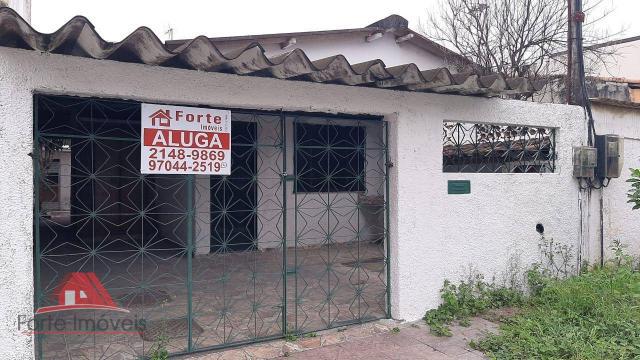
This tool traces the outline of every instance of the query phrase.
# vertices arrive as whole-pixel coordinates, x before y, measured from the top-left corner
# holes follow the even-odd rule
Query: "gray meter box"
[[[597,135],[595,139],[595,146],[598,152],[596,174],[600,179],[609,178],[618,178],[621,174],[623,163],[623,157],[624,151],[623,138],[617,135],[608,134],[606,135]]]
[[[595,169],[597,164],[597,153],[596,148],[587,146],[579,146],[573,148],[573,171],[574,177],[579,178],[593,178]]]

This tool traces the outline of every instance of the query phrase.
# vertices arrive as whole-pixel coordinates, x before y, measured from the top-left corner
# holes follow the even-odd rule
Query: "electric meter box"
[[[608,134],[606,135],[597,135],[595,139],[595,146],[598,153],[597,160],[596,174],[600,179],[609,178],[617,178],[621,175],[623,164],[623,157],[624,151],[623,138],[617,135]]]
[[[595,169],[597,164],[597,152],[596,148],[587,146],[579,146],[573,148],[573,171],[574,177],[579,178],[593,178]]]

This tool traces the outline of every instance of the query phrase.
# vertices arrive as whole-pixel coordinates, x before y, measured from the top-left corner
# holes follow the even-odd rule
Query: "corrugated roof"
[[[168,49],[148,27],[140,27],[120,42],[107,42],[100,37],[89,20],[80,16],[75,17],[52,34],[43,34],[36,31],[11,8],[0,8],[0,46],[33,50],[103,60],[109,60],[188,69],[210,72],[230,73],[240,75],[269,77],[284,79],[393,89],[409,91],[423,91],[482,96],[529,94],[540,89],[542,84],[535,84],[525,78],[504,78],[499,75],[483,76],[475,73],[453,74],[446,68],[421,70],[414,64],[387,67],[380,59],[351,65],[342,54],[311,61],[302,50],[297,49],[279,56],[268,58],[259,43],[253,43],[242,49],[223,53],[206,37],[200,36],[172,50]]]
[[[588,77],[588,79],[593,79],[597,81],[611,82],[618,83],[625,83],[635,87],[636,86],[640,85],[640,78],[637,79],[621,77],[601,76],[595,76],[593,77]]]
[[[640,103],[636,102],[627,101],[623,101],[607,98],[591,98],[590,101],[595,104],[599,104],[612,106],[624,108],[635,109],[640,109]]]

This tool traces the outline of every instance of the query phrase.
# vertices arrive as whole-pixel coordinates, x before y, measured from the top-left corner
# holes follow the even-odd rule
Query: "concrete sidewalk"
[[[188,359],[225,360],[247,360],[279,358],[320,360],[331,359],[347,360],[354,359],[372,360],[377,359],[465,359],[477,360],[486,358],[482,353],[472,349],[468,345],[470,341],[479,339],[489,332],[497,332],[498,324],[481,318],[472,318],[470,327],[451,326],[453,337],[438,337],[430,333],[423,321],[401,324],[392,320],[381,320],[376,322],[320,332],[311,337],[305,337],[292,341],[280,340],[212,353],[188,357]]]
[[[485,358],[482,353],[472,349],[468,345],[469,341],[479,339],[489,331],[496,331],[498,325],[480,318],[475,318],[472,322],[470,327],[452,326],[453,337],[438,337],[429,333],[429,329],[424,324],[416,323],[399,327],[399,332],[392,331],[373,335],[369,337],[297,353],[288,355],[288,359],[342,360],[361,359],[365,360],[382,359],[471,359],[476,360]]]

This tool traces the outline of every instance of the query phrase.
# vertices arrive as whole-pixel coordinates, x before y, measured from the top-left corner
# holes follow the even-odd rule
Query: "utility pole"
[[[568,38],[567,61],[567,80],[565,85],[567,94],[567,103],[576,105],[585,106],[583,90],[583,75],[582,73],[584,65],[583,40],[582,24],[585,18],[582,5],[582,0],[568,0]]]
[[[568,25],[567,34],[567,69],[565,86],[566,100],[566,104],[573,104],[572,88],[573,90],[573,73],[574,69],[573,60],[573,47],[574,41],[573,37],[574,31],[574,22],[572,21],[573,15],[573,0],[567,0],[568,11],[567,12],[567,27]]]

